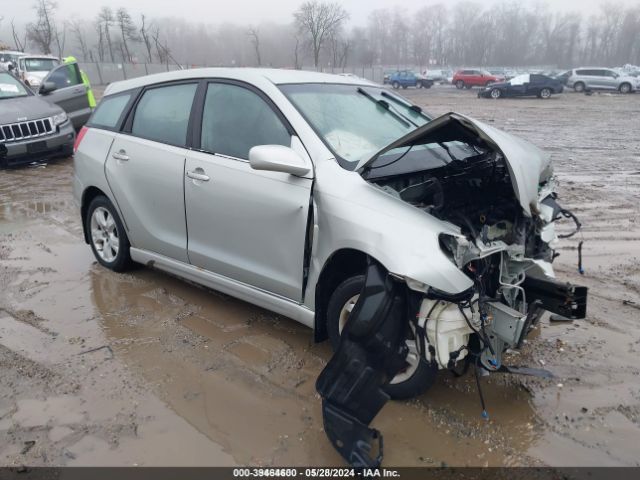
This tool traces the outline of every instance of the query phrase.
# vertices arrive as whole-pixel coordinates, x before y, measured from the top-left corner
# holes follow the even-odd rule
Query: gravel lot
[[[338,465],[342,462],[325,437],[314,381],[331,354],[327,343],[314,345],[310,330],[286,318],[144,267],[122,276],[100,267],[83,241],[79,217],[71,197],[72,159],[64,159],[50,164],[0,172],[0,465]],[[543,321],[520,354],[510,357],[511,364],[545,367],[558,375],[553,381],[497,374],[483,378],[490,420],[483,420],[472,375],[458,380],[444,373],[431,391],[414,401],[389,403],[373,423],[385,436],[385,465],[640,465],[640,356],[640,95],[597,94],[590,96],[569,93],[548,99],[489,100],[476,98],[476,92],[440,86],[401,92],[435,114],[457,111],[491,123],[536,143],[554,155],[561,203],[576,213],[584,224],[584,276],[577,274],[577,241],[563,241],[556,265],[558,276],[591,287],[588,319],[561,325]]]

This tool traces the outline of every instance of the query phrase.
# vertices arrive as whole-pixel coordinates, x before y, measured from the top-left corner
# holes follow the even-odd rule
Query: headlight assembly
[[[67,114],[64,112],[58,114],[53,116],[53,121],[56,126],[60,125],[64,123],[68,120]]]

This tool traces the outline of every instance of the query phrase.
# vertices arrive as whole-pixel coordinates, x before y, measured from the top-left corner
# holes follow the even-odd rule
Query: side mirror
[[[299,154],[289,147],[278,145],[260,145],[251,148],[249,152],[249,161],[252,168],[256,170],[274,171],[288,173],[292,175],[302,176],[310,172],[310,168],[305,161]]]
[[[40,95],[46,95],[56,90],[57,88],[56,84],[52,82],[48,81],[47,81],[42,84],[42,85],[39,90]]]

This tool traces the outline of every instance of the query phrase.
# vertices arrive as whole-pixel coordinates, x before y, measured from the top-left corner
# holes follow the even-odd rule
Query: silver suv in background
[[[568,71],[569,75],[566,84],[577,92],[582,92],[586,90],[616,90],[622,93],[629,93],[637,91],[640,87],[640,80],[631,76],[622,75],[612,69],[607,68],[585,67],[575,69]]]

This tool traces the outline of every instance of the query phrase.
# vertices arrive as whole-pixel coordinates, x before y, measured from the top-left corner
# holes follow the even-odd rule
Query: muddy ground
[[[0,465],[342,465],[322,431],[320,401],[314,390],[315,379],[330,356],[328,343],[314,344],[310,330],[286,318],[144,267],[123,275],[99,267],[82,238],[80,220],[71,196],[72,159],[66,159],[45,165],[0,172]],[[551,152],[555,160],[561,202],[576,213],[584,224],[584,277],[577,273],[576,241],[562,241],[555,269],[560,277],[590,286],[589,318],[567,324],[551,324],[546,318],[510,363],[548,368],[558,376],[553,381],[496,374],[482,379],[491,419],[484,421],[472,376],[456,379],[443,373],[434,389],[412,401],[388,403],[373,424],[385,434],[385,465],[640,465],[640,223],[640,96],[566,94],[549,99],[479,100],[473,91],[458,91],[448,86],[402,92],[437,115],[454,109],[518,134]]]

